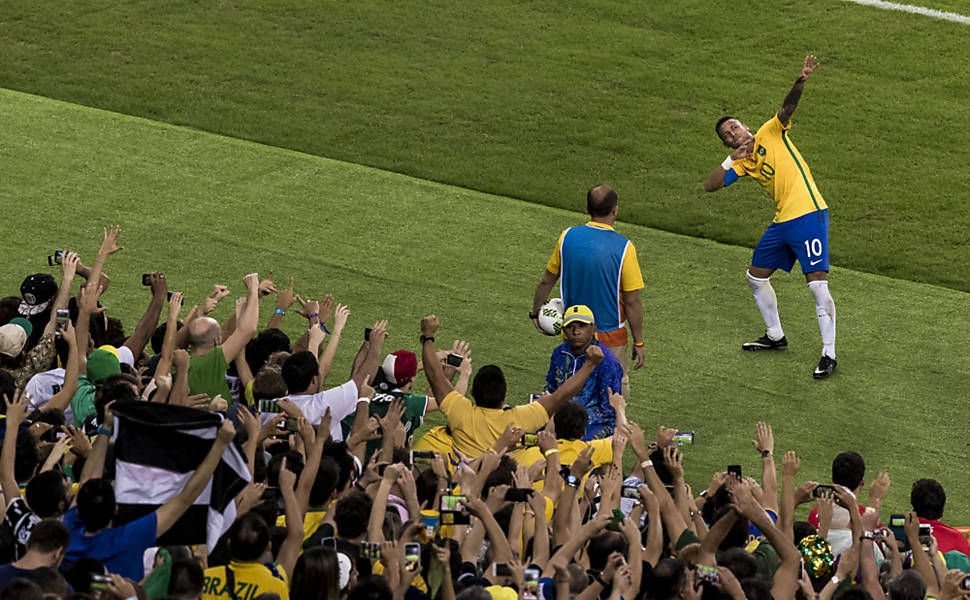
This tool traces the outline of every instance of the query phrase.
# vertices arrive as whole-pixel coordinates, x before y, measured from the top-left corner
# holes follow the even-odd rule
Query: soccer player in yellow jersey
[[[758,182],[776,205],[775,217],[754,250],[751,265],[747,272],[747,279],[766,325],[766,334],[757,340],[741,345],[744,350],[764,350],[785,348],[788,343],[781,326],[775,293],[770,283],[770,275],[779,268],[789,271],[797,258],[816,302],[816,311],[823,344],[821,358],[812,375],[818,380],[831,376],[836,367],[835,338],[836,312],[827,281],[829,266],[828,232],[829,220],[827,207],[812,177],[810,169],[788,136],[791,117],[803,92],[805,82],[819,65],[817,59],[811,55],[806,57],[795,82],[776,115],[763,125],[752,135],[745,124],[733,117],[724,117],[716,123],[716,132],[726,146],[734,150],[710,175],[704,185],[706,191],[712,192],[729,185],[745,174]]]

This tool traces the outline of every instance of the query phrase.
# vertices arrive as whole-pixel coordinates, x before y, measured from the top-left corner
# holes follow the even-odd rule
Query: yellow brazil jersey
[[[327,511],[324,509],[309,509],[305,515],[303,528],[304,532],[303,540],[305,541],[314,534],[320,525],[326,517]],[[286,519],[285,515],[279,515],[276,522],[276,527],[286,527]]]
[[[440,410],[446,415],[449,428],[452,434],[455,450],[464,456],[473,459],[478,458],[487,451],[504,431],[508,423],[514,423],[532,434],[548,422],[549,416],[539,401],[502,409],[492,409],[476,406],[467,398],[453,391],[445,397],[440,406]]]
[[[732,167],[739,176],[748,175],[760,184],[769,197],[775,202],[776,211],[773,221],[777,223],[793,220],[804,215],[827,207],[813,180],[810,169],[787,135],[791,124],[782,125],[776,114],[756,131],[754,152],[751,157],[736,161]]]
[[[235,597],[239,600],[252,600],[261,594],[268,592],[278,594],[282,600],[289,600],[288,584],[285,572],[277,565],[271,567],[258,563],[250,563],[231,561],[228,567],[232,572],[232,577],[235,583]],[[227,582],[227,565],[207,568],[204,572],[203,600],[227,600],[231,598]]]
[[[570,466],[587,445],[593,447],[591,459],[594,469],[613,461],[612,437],[585,442],[581,440],[557,440],[559,450],[560,466]],[[538,447],[532,447],[513,454],[513,457],[519,465],[531,465],[544,456]],[[544,479],[534,482],[533,488],[540,491],[544,488]],[[584,485],[591,472],[583,478],[582,485]]]

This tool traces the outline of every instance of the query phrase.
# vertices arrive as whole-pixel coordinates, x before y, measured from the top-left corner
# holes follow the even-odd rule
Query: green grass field
[[[9,5],[0,18],[0,39],[7,59],[0,64],[0,86],[270,144],[562,208],[576,209],[588,187],[607,180],[619,190],[625,221],[742,246],[753,246],[771,213],[767,201],[751,184],[705,196],[700,183],[727,153],[713,134],[713,122],[727,111],[756,127],[776,112],[806,53],[818,54],[822,65],[809,84],[790,135],[813,169],[820,189],[832,208],[832,258],[839,266],[970,291],[963,268],[970,256],[964,232],[970,228],[970,184],[965,174],[966,121],[970,120],[966,25],[832,0],[722,6],[703,0],[642,4],[604,0],[574,5],[551,1],[467,3],[433,1],[392,3],[225,0],[216,3],[82,0],[67,5],[45,1]],[[965,2],[925,0],[917,4],[967,12]]]
[[[4,205],[17,208],[16,228],[3,247],[10,267],[0,278],[3,289],[14,291],[25,271],[46,270],[45,257],[52,249],[71,245],[90,258],[100,241],[100,223],[123,223],[125,251],[108,260],[113,283],[103,302],[130,327],[149,298],[139,281],[141,272],[164,269],[172,285],[197,303],[216,281],[239,293],[245,272],[275,269],[279,283],[295,276],[299,293],[313,297],[329,292],[351,307],[352,315],[334,373],[334,384],[346,373],[363,328],[384,317],[392,318],[388,350],[404,347],[416,350],[420,316],[433,311],[444,320],[439,340],[466,339],[472,344],[474,365],[499,364],[507,372],[513,402],[540,388],[553,339],[538,336],[524,315],[543,264],[561,228],[584,220],[581,214],[426,181],[370,168],[12,92],[0,92]],[[646,368],[633,374],[630,414],[648,429],[661,424],[697,431],[697,444],[687,450],[688,476],[697,489],[704,474],[738,461],[752,474],[761,462],[749,445],[756,419],[774,424],[778,450],[795,449],[803,456],[803,477],[824,479],[833,454],[849,448],[864,454],[871,470],[890,469],[894,482],[885,510],[903,509],[911,481],[929,473],[942,481],[954,499],[965,497],[968,490],[962,467],[967,453],[965,412],[960,404],[968,359],[963,292],[838,268],[830,276],[839,310],[839,372],[831,381],[817,382],[809,377],[820,347],[813,302],[799,274],[775,278],[790,348],[771,355],[742,353],[737,345],[763,328],[743,278],[750,250],[622,222],[618,228],[637,244],[648,288],[643,296],[648,347]],[[970,522],[970,508],[955,500],[946,514],[950,522]],[[287,316],[284,326],[291,337],[300,335],[301,319]],[[272,305],[265,304],[261,321],[268,320]]]

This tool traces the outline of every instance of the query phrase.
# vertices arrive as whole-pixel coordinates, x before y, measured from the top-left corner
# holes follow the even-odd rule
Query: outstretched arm
[[[819,63],[814,55],[810,55],[805,58],[803,66],[792,88],[784,100],[782,106],[777,113],[777,117],[782,125],[787,125],[798,104],[804,88],[804,83],[817,67]]]
[[[704,189],[708,192],[714,192],[726,186],[725,177],[730,171],[733,171],[732,166],[735,161],[741,160],[749,157],[753,154],[754,148],[754,139],[753,137],[734,150],[719,166],[714,169],[704,183]]]

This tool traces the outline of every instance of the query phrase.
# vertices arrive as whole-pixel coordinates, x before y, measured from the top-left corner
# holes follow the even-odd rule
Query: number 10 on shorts
[[[822,255],[822,244],[819,238],[813,238],[815,239],[805,241],[806,252],[809,257]]]

